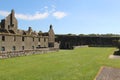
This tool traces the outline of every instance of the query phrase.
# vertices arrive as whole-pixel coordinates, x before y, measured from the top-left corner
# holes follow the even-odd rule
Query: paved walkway
[[[98,73],[94,80],[120,80],[120,69],[118,68],[106,67],[102,67]]]
[[[120,56],[116,55],[110,55],[109,58],[112,59],[120,59]]]

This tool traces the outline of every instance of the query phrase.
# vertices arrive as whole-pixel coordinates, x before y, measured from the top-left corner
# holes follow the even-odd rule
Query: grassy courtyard
[[[102,48],[96,47],[98,48],[93,47],[87,48],[80,48],[72,50],[60,50],[59,52],[49,53],[50,54],[35,55],[20,57],[13,58],[7,59],[1,59],[0,62],[0,80],[93,80],[101,66],[108,66],[113,67],[120,68],[120,59],[109,59],[108,56],[114,52],[115,48]]]

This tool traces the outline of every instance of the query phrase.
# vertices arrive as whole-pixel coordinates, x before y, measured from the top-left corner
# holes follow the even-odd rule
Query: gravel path
[[[106,67],[102,67],[99,71],[95,79],[93,80],[120,80],[120,69],[118,68]]]

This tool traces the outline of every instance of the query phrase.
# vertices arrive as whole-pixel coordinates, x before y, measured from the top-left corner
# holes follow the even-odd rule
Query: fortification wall
[[[58,48],[43,48],[41,49],[35,50],[31,50],[17,51],[8,51],[10,52],[6,51],[7,52],[3,51],[5,52],[0,52],[0,57],[1,59],[8,58],[17,57],[22,56],[26,56],[36,54],[45,54],[49,52],[55,52],[59,50]]]

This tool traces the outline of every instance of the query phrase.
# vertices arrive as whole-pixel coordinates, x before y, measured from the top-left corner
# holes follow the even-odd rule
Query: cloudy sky
[[[0,0],[0,19],[2,19],[10,13],[11,9],[14,9],[15,11],[15,15],[18,20],[18,25],[19,29],[27,30],[29,28],[27,27],[32,27],[34,31],[35,30],[37,31],[41,30],[44,32],[48,31],[50,23],[51,25],[52,23],[55,33],[58,34],[66,34],[70,33],[77,34],[89,34],[93,33],[100,34],[112,33],[116,34],[120,34],[120,0]]]

